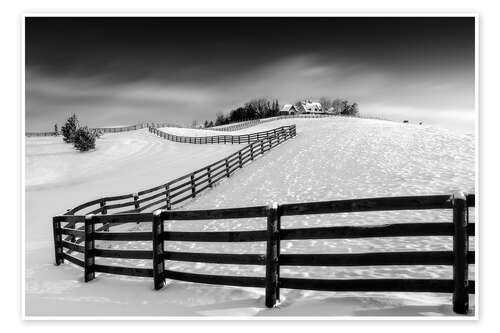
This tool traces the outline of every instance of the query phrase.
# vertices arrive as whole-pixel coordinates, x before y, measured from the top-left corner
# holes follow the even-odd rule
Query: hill
[[[88,284],[83,284],[81,271],[70,265],[52,267],[52,236],[48,227],[51,214],[59,214],[64,207],[54,202],[56,198],[68,203],[92,199],[109,193],[116,194],[138,190],[163,182],[166,170],[180,169],[182,162],[164,167],[178,156],[183,156],[194,164],[202,163],[210,150],[222,154],[239,146],[177,144],[140,132],[133,132],[146,142],[139,148],[133,143],[110,143],[107,152],[115,152],[116,160],[103,163],[110,166],[109,171],[94,175],[91,180],[72,187],[68,182],[61,191],[47,184],[44,190],[28,189],[27,196],[27,307],[33,314],[52,313],[107,315],[113,314],[176,315],[388,315],[451,315],[450,294],[372,293],[332,293],[282,289],[282,301],[278,309],[262,309],[264,291],[260,289],[225,287],[171,281],[162,291],[152,292],[150,279],[105,275]],[[297,137],[278,147],[237,172],[229,179],[185,205],[183,209],[249,206],[265,204],[366,197],[448,193],[459,188],[474,193],[474,137],[432,127],[356,118],[328,118],[324,119],[287,119],[259,125],[237,133],[252,132],[293,123],[297,123]],[[452,246],[450,237],[414,237],[385,239],[285,241],[282,245],[282,253],[336,253],[374,251],[388,251],[449,250]],[[451,266],[400,266],[396,268],[384,266],[369,267],[282,267],[282,276],[327,278],[375,278],[392,277],[443,278],[451,276]],[[283,219],[283,228],[301,226],[359,225],[407,222],[450,222],[450,212],[434,211],[408,212],[403,211],[354,214],[322,215]],[[263,227],[266,223],[261,219],[217,221],[180,221],[167,223],[166,230],[212,231],[219,230],[249,230]],[[165,250],[200,252],[265,253],[264,243],[196,243],[168,242]],[[199,273],[262,276],[265,270],[259,266],[204,264],[169,261],[165,264],[169,269]],[[104,259],[106,263],[146,267],[152,265],[148,260]],[[73,154],[63,155],[48,169],[62,172],[57,163],[74,165]],[[134,230],[146,230],[146,224],[126,228]],[[78,172],[84,175],[96,165],[91,165]],[[137,248],[150,248],[150,242],[145,242]],[[132,179],[125,190],[124,179]],[[80,192],[85,192],[85,198],[77,198]],[[154,183],[143,184],[144,179]],[[121,157],[135,150],[134,154]]]

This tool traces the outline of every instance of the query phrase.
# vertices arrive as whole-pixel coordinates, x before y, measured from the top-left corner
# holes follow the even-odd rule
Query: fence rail
[[[65,215],[71,216],[79,214],[102,214],[107,216],[107,226],[117,223],[118,218],[110,213],[137,213],[160,208],[169,210],[180,204],[197,196],[201,192],[210,188],[225,178],[229,177],[236,171],[266,152],[295,136],[296,132],[295,124],[268,131],[268,135],[257,134],[250,137],[252,141],[240,150],[218,161],[166,183],[134,193],[110,197],[99,198],[79,205],[67,211]],[[76,216],[74,222],[79,222]]]
[[[100,127],[95,129],[99,130],[104,133],[111,133],[126,132],[145,128],[156,127],[182,127],[180,126],[175,124],[171,124],[166,122],[145,122],[147,123],[142,123],[133,125],[117,127]]]
[[[235,131],[255,126],[268,122],[273,121],[285,119],[300,118],[321,118],[338,116],[340,115],[326,114],[296,114],[292,115],[282,115],[269,118],[264,118],[246,121],[236,123],[232,125],[224,125],[213,127],[207,129],[218,131]]]
[[[153,277],[155,290],[162,288],[167,279],[209,284],[265,288],[265,305],[272,308],[279,299],[280,288],[332,291],[423,292],[453,293],[453,311],[459,314],[467,314],[469,294],[475,294],[475,281],[468,281],[468,265],[475,263],[475,252],[468,249],[468,238],[475,236],[475,224],[468,221],[468,209],[475,206],[475,195],[458,192],[452,195],[377,198],[315,202],[223,209],[182,211],[160,210],[146,214],[135,213],[129,214],[73,216],[63,215],[53,218],[56,265],[62,264],[66,260],[84,268],[85,281],[93,280],[96,272],[147,277]],[[453,251],[380,252],[329,254],[281,254],[281,240],[388,237],[433,236],[453,236]],[[453,221],[440,223],[408,223],[371,226],[344,226],[288,229],[281,228],[281,216],[319,214],[333,214],[345,212],[389,211],[403,210],[434,209],[448,209],[453,211]],[[289,278],[280,276],[280,266],[374,266],[379,265],[453,265],[453,279],[327,279]],[[266,230],[210,232],[183,232],[164,230],[164,222],[172,220],[195,220],[249,218],[267,218]],[[207,242],[266,242],[266,253],[254,254],[199,253],[165,251],[164,241]],[[224,264],[265,265],[265,277],[227,276],[174,271],[164,268],[167,260]],[[95,248],[94,240],[124,241],[152,241],[152,250],[112,250]],[[94,262],[96,257],[140,259],[150,259],[153,263],[153,269],[98,265]],[[99,224],[120,223],[135,223],[136,221],[151,222],[151,232],[102,232],[94,227]],[[62,236],[73,234],[83,239],[85,246],[63,240]],[[71,255],[71,250],[83,254],[83,260]],[[75,229],[75,224],[84,224],[84,231]],[[67,226],[60,226],[63,221]]]
[[[99,131],[103,133],[116,133],[125,132],[142,129],[142,128],[157,127],[180,127],[179,125],[167,123],[168,122],[146,122],[137,124],[125,126],[107,127],[98,127],[94,129]],[[28,137],[54,136],[61,135],[61,132],[57,133],[53,131],[49,132],[27,132],[24,134]]]
[[[37,137],[52,136],[56,136],[59,134],[55,132],[27,132],[24,134],[28,137]]]
[[[231,132],[259,125],[264,123],[283,119],[302,118],[322,118],[336,116],[329,114],[298,114],[296,115],[283,115],[270,118],[265,118],[239,122],[232,125],[224,125],[207,128],[205,128],[214,131]],[[146,122],[133,125],[112,127],[100,127],[94,128],[104,133],[118,133],[125,132],[147,128],[176,127],[181,128],[182,126],[165,122]],[[45,136],[56,136],[56,132],[27,132],[24,134],[28,137]]]
[[[242,135],[227,135],[205,136],[192,137],[188,136],[178,136],[153,127],[148,128],[150,132],[162,138],[179,143],[200,144],[236,144],[249,143],[265,139],[282,134],[282,133],[291,132],[295,135],[296,126],[294,125],[280,127],[265,131]]]

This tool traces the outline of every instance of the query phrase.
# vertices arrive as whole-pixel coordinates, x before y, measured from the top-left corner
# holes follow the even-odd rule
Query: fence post
[[[280,264],[279,257],[280,259],[281,238],[280,232],[281,230],[281,221],[282,211],[281,206],[278,205],[276,212],[277,227],[276,242],[277,253],[276,260],[277,261],[276,268],[276,283],[277,287],[276,292],[276,298],[278,302],[280,299],[280,268]]]
[[[229,171],[229,165],[228,160],[226,157],[225,164],[226,171],[226,175],[229,179],[230,176]]]
[[[106,202],[103,198],[100,202],[101,214],[106,215],[107,213]],[[109,231],[109,223],[104,223],[103,226],[103,231]]]
[[[134,204],[135,209],[138,210],[140,208],[138,200],[139,196],[137,192],[133,194]]]
[[[453,269],[453,281],[454,285],[453,300],[453,312],[460,314],[466,314],[468,311],[469,303],[468,280],[468,264],[467,260],[468,248],[468,243],[466,211],[467,207],[466,202],[466,195],[462,192],[455,192],[452,196],[454,230],[453,243],[454,260]]]
[[[274,203],[268,208],[267,223],[267,235],[266,260],[266,264],[265,303],[266,307],[271,308],[276,304],[278,285],[277,274],[278,260],[277,237],[279,233],[277,219],[278,204]]]
[[[89,282],[95,278],[95,261],[94,250],[95,246],[94,235],[95,226],[94,221],[94,214],[89,214],[85,216],[85,223],[84,230],[85,228],[84,251],[84,281]]]
[[[242,150],[238,151],[239,165],[240,168],[242,168],[242,156],[241,151]]]
[[[153,214],[152,236],[153,248],[153,267],[154,289],[157,290],[161,289],[164,285],[165,282],[164,277],[164,247],[163,234],[164,230],[162,212],[161,210],[156,210]]]
[[[171,210],[170,195],[170,190],[169,185],[168,183],[165,187],[166,193],[166,208],[167,210]]]
[[[62,255],[63,253],[62,236],[60,232],[61,226],[61,222],[56,218],[58,217],[53,217],[53,234],[54,238],[55,260],[55,264],[58,265],[65,262]]]
[[[194,178],[194,174],[191,174],[191,184],[192,196],[193,198],[197,195],[196,194],[195,191],[196,193]]]
[[[251,158],[252,162],[254,159],[254,155],[253,148],[254,144],[253,141],[250,145]]]
[[[212,181],[211,172],[211,168],[209,165],[207,168],[208,185],[211,189],[212,187]]]

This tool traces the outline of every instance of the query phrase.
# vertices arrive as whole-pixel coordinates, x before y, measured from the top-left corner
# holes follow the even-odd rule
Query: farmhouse
[[[314,114],[319,114],[324,113],[322,106],[319,102],[313,102],[310,100],[304,100],[294,105],[292,104],[286,104],[281,108],[280,113],[282,115],[305,114],[305,113]]]
[[[309,101],[304,104],[304,108],[307,114],[308,113],[323,113],[322,107],[320,103],[318,102],[311,102]]]
[[[295,106],[291,104],[285,104],[280,110],[280,115],[293,115],[297,113],[299,113],[298,112]]]

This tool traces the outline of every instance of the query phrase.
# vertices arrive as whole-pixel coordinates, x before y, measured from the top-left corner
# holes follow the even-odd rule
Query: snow
[[[280,127],[284,126],[293,125],[295,119],[275,120],[269,117],[270,121],[254,126],[242,129],[235,131],[216,131],[208,129],[177,128],[175,127],[163,127],[158,129],[162,131],[171,134],[181,136],[189,136],[194,137],[234,135],[243,135],[271,130]]]
[[[245,124],[250,122],[254,122],[256,120],[247,120],[249,121],[244,121],[231,123],[222,125],[214,126],[214,128],[220,129],[237,125],[240,125]]]
[[[126,127],[133,126],[135,125],[112,125],[114,126],[109,126],[97,127],[100,128],[121,128]]]
[[[26,311],[28,315],[257,316],[452,316],[451,294],[421,293],[372,293],[324,292],[282,289],[280,305],[274,309],[264,308],[264,289],[217,286],[171,281],[161,291],[153,291],[152,279],[97,274],[97,278],[89,283],[83,283],[83,270],[70,264],[54,267],[50,217],[78,204],[100,196],[134,192],[160,183],[218,159],[238,149],[241,145],[191,145],[175,143],[157,137],[144,130],[104,136],[98,144],[98,150],[87,155],[74,152],[53,138],[27,138],[26,243]],[[185,205],[183,209],[250,206],[268,204],[385,196],[441,194],[462,190],[474,193],[474,137],[436,128],[376,120],[340,118],[274,120],[233,134],[254,132],[297,123],[297,137],[279,146],[238,171],[230,178]],[[282,241],[282,253],[358,253],[363,252],[452,250],[451,237],[393,237],[365,239]],[[282,277],[321,278],[451,278],[452,266],[289,267],[283,266],[281,272]],[[282,218],[282,228],[415,222],[451,222],[451,211],[432,210],[316,215]],[[265,219],[252,219],[193,221],[173,221],[166,223],[165,230],[208,231],[265,229]],[[166,251],[245,253],[265,253],[264,242],[240,243],[211,243],[167,242]],[[167,261],[166,269],[224,275],[264,276],[265,266],[209,264]],[[97,245],[115,248],[150,249],[150,242],[104,242]],[[152,267],[149,260],[102,259],[97,262],[142,267]],[[149,225],[129,225],[120,227],[125,230],[147,230]],[[470,278],[474,278],[474,266],[470,265]],[[211,132],[215,131],[178,129],[182,131]],[[474,314],[474,300],[471,296],[471,309]],[[471,238],[470,249],[475,247]],[[474,222],[474,209],[470,220]]]
[[[211,136],[226,135],[231,135],[231,132],[224,132],[206,129],[187,128],[169,127],[162,127],[158,129],[160,130],[173,135],[183,136],[196,137]]]

